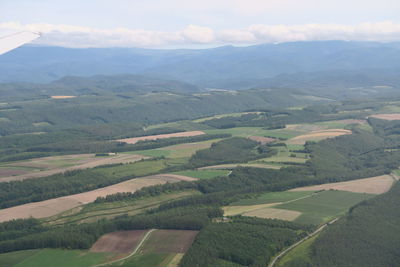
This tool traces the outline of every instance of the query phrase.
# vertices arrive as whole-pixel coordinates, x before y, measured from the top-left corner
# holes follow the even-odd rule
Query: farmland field
[[[310,191],[294,191],[274,192],[262,194],[249,199],[244,199],[231,203],[231,205],[223,207],[225,216],[241,215],[246,216],[256,216],[254,217],[288,220],[306,224],[320,224],[328,221],[344,213],[352,206],[366,199],[373,197],[373,195],[369,194],[340,191],[328,191],[316,192]]]
[[[266,130],[261,127],[238,127],[234,128],[217,130],[207,130],[203,131],[209,134],[215,134],[226,133],[231,134],[234,136],[246,137],[255,136],[260,136],[276,138],[284,138],[288,139],[294,137],[303,133],[303,131],[299,131],[287,129]]]
[[[201,135],[205,134],[204,132],[200,131],[191,131],[189,132],[181,132],[168,134],[164,134],[147,136],[120,139],[116,140],[116,141],[124,143],[133,144],[134,144],[140,141],[149,140],[153,140],[169,138],[178,137],[188,137]]]
[[[386,120],[400,120],[400,113],[393,113],[391,114],[379,114],[371,115],[370,117]]]
[[[272,163],[274,162],[269,162],[268,164],[264,163],[261,161],[255,161],[255,163],[250,163],[230,164],[226,164],[214,165],[198,168],[200,170],[210,170],[214,169],[219,170],[217,169],[225,170],[229,170],[234,169],[238,167],[250,167],[259,168],[276,169],[280,169],[281,167],[281,165],[277,164]]]
[[[139,253],[185,253],[194,240],[199,231],[181,230],[156,230],[150,234],[149,238],[144,242],[143,246],[139,249]]]
[[[13,219],[34,217],[35,218],[42,218],[52,216],[79,206],[92,202],[99,197],[105,197],[106,195],[113,194],[120,192],[133,192],[143,187],[171,182],[177,182],[183,180],[195,180],[192,178],[178,175],[166,174],[164,175],[156,175],[145,177],[137,178],[113,185],[88,192],[51,199],[39,202],[30,203],[18,206],[0,210],[0,221],[5,221]]]
[[[301,214],[301,212],[297,211],[281,209],[271,208],[263,208],[259,209],[243,213],[240,215],[246,216],[262,218],[273,219],[278,219],[283,220],[292,221],[299,217]]]
[[[189,171],[184,171],[174,172],[174,174],[182,175],[195,178],[202,179],[209,179],[221,176],[228,176],[230,172],[231,171],[223,170],[187,170]]]
[[[14,258],[13,265],[0,265],[3,266],[30,267],[57,266],[58,267],[87,267],[104,262],[113,257],[114,257],[114,253],[92,253],[87,251],[77,250],[48,249],[41,249],[42,250],[12,252],[4,254],[0,254],[0,263],[5,262],[10,262],[10,259]]]
[[[303,187],[289,190],[293,192],[304,191],[309,191],[328,190],[332,189],[353,192],[357,193],[380,194],[387,192],[390,189],[394,182],[394,178],[389,175],[385,175],[381,176],[342,182],[325,184],[313,186]]]
[[[106,234],[100,237],[93,245],[90,249],[90,252],[111,252],[115,253],[128,254],[134,250],[143,238],[148,231],[149,230],[134,230],[132,231],[128,231],[114,232]]]
[[[199,192],[190,190],[179,192],[167,193],[157,196],[141,198],[141,199],[126,201],[119,201],[107,203],[91,203],[83,206],[75,208],[54,216],[43,219],[43,222],[50,225],[60,225],[74,223],[90,222],[105,218],[113,218],[117,216],[125,214],[132,215],[140,214],[150,209],[156,208],[161,204],[169,201],[176,200],[189,196],[199,194]]]
[[[222,139],[212,139],[214,140],[201,141],[203,142],[189,143],[181,144],[169,146],[158,149],[145,150],[130,152],[127,153],[132,154],[138,154],[146,156],[155,157],[159,157],[163,156],[169,158],[188,158],[194,154],[197,150],[209,148],[212,143],[220,141]]]
[[[343,214],[352,206],[362,201],[374,197],[371,194],[347,192],[343,191],[324,191],[306,198],[295,201],[274,206],[274,208],[291,210],[303,213],[294,221],[299,223],[319,225]]]
[[[330,130],[326,130],[312,131],[312,132],[294,137],[287,141],[288,144],[303,144],[307,141],[319,141],[324,139],[331,138],[343,135],[350,134],[351,134],[351,130],[335,129],[328,129]]]
[[[292,261],[301,261],[308,262],[310,258],[310,252],[311,254],[310,248],[313,242],[318,238],[319,234],[318,234],[314,236],[305,241],[287,253],[283,258],[279,260],[276,266],[279,267],[285,267],[287,263],[291,262]]]
[[[144,156],[135,154],[119,154],[102,157],[96,157],[95,154],[78,154],[76,155],[57,156],[51,157],[39,158],[26,161],[22,161],[0,164],[0,182],[4,182],[49,176],[55,174],[73,170],[82,169],[93,168],[101,165],[121,163],[130,163],[138,161],[145,158]]]
[[[136,254],[121,262],[115,263],[109,266],[141,267],[176,267],[183,255],[191,245],[198,231],[180,230],[154,230],[144,242]]]
[[[262,194],[256,197],[249,199],[242,199],[238,201],[231,203],[230,205],[234,206],[249,205],[254,205],[265,204],[276,203],[285,202],[312,195],[315,192],[310,190],[311,191],[299,191],[301,192],[293,191],[271,192]]]

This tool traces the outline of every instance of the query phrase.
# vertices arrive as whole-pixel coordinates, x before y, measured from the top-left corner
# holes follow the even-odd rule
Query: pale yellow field
[[[344,182],[332,183],[319,185],[296,188],[288,191],[309,191],[328,190],[330,189],[346,191],[358,193],[381,194],[386,192],[390,189],[394,182],[394,178],[389,175],[380,176],[368,178],[349,181]]]
[[[329,130],[325,130],[313,131],[307,134],[297,136],[288,140],[287,143],[290,144],[303,144],[307,141],[319,141],[325,139],[353,133],[349,130],[341,129],[327,129]]]
[[[181,132],[168,134],[164,134],[147,136],[138,137],[121,139],[115,141],[131,144],[134,144],[140,141],[149,140],[153,140],[169,138],[176,137],[188,137],[201,135],[205,134],[204,132],[200,131],[191,131],[187,132]]]
[[[60,95],[56,96],[51,96],[52,99],[67,99],[74,98],[77,96],[71,96],[63,95]]]
[[[18,206],[0,210],[0,222],[2,222],[14,219],[34,217],[32,218],[43,218],[52,216],[71,209],[94,201],[99,197],[104,197],[108,195],[123,192],[133,192],[147,186],[162,184],[169,182],[190,181],[197,180],[194,178],[171,174],[161,174],[159,175],[155,175],[133,179],[120,183],[102,188],[87,192],[51,199],[39,202],[25,204]]]
[[[277,219],[287,220],[291,221],[296,219],[297,217],[301,215],[301,212],[295,211],[287,210],[271,208],[282,203],[270,203],[266,204],[253,205],[241,206],[227,206],[223,207],[224,213],[225,216],[229,216],[240,215],[254,217],[264,218]]]
[[[255,210],[248,212],[246,212],[241,215],[246,216],[262,218],[273,219],[278,219],[292,221],[294,220],[301,215],[301,212],[289,210],[280,209],[272,208],[262,208],[260,209]]]

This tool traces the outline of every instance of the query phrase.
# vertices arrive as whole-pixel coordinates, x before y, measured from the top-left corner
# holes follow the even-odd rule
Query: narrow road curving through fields
[[[148,238],[153,231],[158,230],[156,229],[152,229],[148,231],[143,238],[136,247],[133,252],[126,256],[122,258],[108,262],[100,264],[94,265],[91,267],[97,267],[104,266],[116,263],[127,259],[135,255],[142,246],[143,244]]]
[[[296,247],[301,244],[305,241],[314,236],[320,232],[327,226],[334,223],[338,220],[339,220],[339,217],[338,217],[322,225],[317,229],[313,232],[294,244],[284,250],[277,255],[268,266],[269,267],[273,267],[278,261],[280,259],[287,253]]]

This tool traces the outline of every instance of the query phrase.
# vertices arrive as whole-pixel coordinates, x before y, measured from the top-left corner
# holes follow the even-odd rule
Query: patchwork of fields
[[[378,179],[383,178],[386,192],[391,187],[393,180],[389,175],[388,177],[370,178],[334,184],[328,184],[325,191],[320,191],[324,189],[324,185],[312,187],[298,188],[289,191],[265,193],[250,199],[243,199],[224,207],[224,216],[231,216],[235,215],[252,216],[262,218],[279,219],[293,221],[300,223],[318,225],[329,221],[345,213],[349,208],[358,203],[374,196],[378,192],[383,194],[382,190],[373,190],[367,185],[364,187],[355,190],[357,193],[345,191],[333,190],[328,190],[337,187],[343,190],[347,189],[351,185],[353,189],[356,183],[365,185],[365,182],[382,182]]]
[[[93,168],[98,166],[110,164],[129,163],[135,162],[148,157],[135,154],[111,154],[108,156],[104,156],[98,157],[94,154],[79,154],[77,155],[72,155],[48,157],[32,159],[31,160],[0,164],[0,182],[18,181],[26,179],[43,177],[74,170]]]
[[[167,183],[167,182],[190,181],[196,180],[193,178],[180,175],[168,174],[164,174],[162,175],[156,175],[145,177],[137,178],[113,185],[95,190],[87,192],[38,202],[30,203],[18,206],[0,210],[0,222],[16,219],[33,217],[34,218],[42,218],[49,217],[94,201],[99,197],[104,197],[108,195],[123,192],[133,192],[141,188],[148,186]]]
[[[117,193],[134,192],[145,187],[183,181],[199,181],[212,183],[216,177],[228,177],[238,167],[266,168],[278,170],[282,168],[299,165],[304,167],[310,156],[304,145],[306,141],[316,141],[352,134],[351,125],[365,126],[367,121],[351,119],[303,124],[288,124],[285,128],[271,129],[260,127],[239,127],[224,129],[208,129],[123,139],[117,141],[134,144],[140,141],[177,137],[227,133],[235,137],[243,137],[260,143],[255,148],[262,146],[275,149],[276,154],[237,163],[213,165],[197,168],[178,168],[186,165],[197,151],[210,148],[223,139],[216,139],[192,143],[185,143],[153,149],[123,152],[100,157],[93,154],[83,154],[48,157],[0,164],[0,182],[37,178],[71,170],[91,168],[108,164],[129,163],[156,156],[158,161],[146,163],[143,172],[148,174],[153,164],[158,174],[140,177],[90,191],[21,205],[0,210],[0,222],[21,218],[40,218],[44,226],[57,226],[96,222],[102,219],[111,219],[123,215],[131,216],[153,211],[162,205],[193,196],[200,196],[203,191],[191,189],[167,192],[130,200],[122,200],[99,203],[93,203],[97,198]],[[88,250],[70,250],[48,249],[32,250],[0,254],[0,265],[5,264],[20,266],[47,266],[51,263],[57,266],[136,266],[140,267],[161,266],[176,267],[195,239],[198,231],[184,230],[152,230],[146,229],[108,233],[104,235]],[[287,191],[252,194],[223,207],[224,216],[241,216],[291,221],[306,225],[320,225],[345,214],[351,207],[378,194],[386,193],[392,186],[395,180],[390,174],[377,177],[297,188]],[[304,256],[311,239],[288,254],[289,259],[299,254]],[[219,117],[201,119],[193,122],[202,122]],[[133,172],[126,168],[126,176]],[[393,114],[384,118],[393,118]],[[168,173],[162,173],[165,167]],[[237,117],[242,114],[232,114]],[[280,264],[284,264],[286,257]],[[225,262],[222,258],[219,262]]]

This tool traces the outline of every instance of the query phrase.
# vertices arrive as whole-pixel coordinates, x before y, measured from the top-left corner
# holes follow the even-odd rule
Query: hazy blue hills
[[[62,77],[74,75],[78,76],[111,75],[124,73],[146,75],[173,80],[179,80],[205,87],[215,88],[234,89],[248,88],[257,85],[259,81],[282,74],[289,74],[309,72],[339,70],[343,71],[368,70],[400,70],[400,43],[356,42],[326,41],[324,42],[299,42],[275,44],[268,44],[245,47],[239,47],[227,46],[210,49],[187,50],[183,49],[173,50],[162,50],[119,48],[98,48],[78,49],[55,47],[42,47],[26,46],[15,50],[0,57],[0,82],[46,82],[53,81]]]
[[[382,69],[371,69],[369,70],[336,70],[313,72],[303,72],[291,74],[281,74],[271,78],[265,79],[261,81],[257,81],[258,84],[253,87],[257,88],[290,88],[299,90],[314,95],[342,100],[354,98],[373,97],[383,97],[400,93],[400,70]]]

